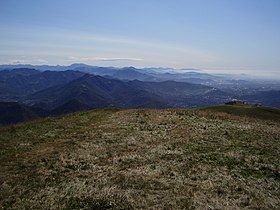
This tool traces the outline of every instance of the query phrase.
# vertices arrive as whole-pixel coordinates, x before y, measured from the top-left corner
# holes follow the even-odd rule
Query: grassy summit
[[[263,106],[256,106],[247,104],[237,103],[235,104],[231,104],[215,106],[203,108],[200,110],[206,110],[218,112],[224,112],[229,114],[241,116],[245,117],[249,117],[261,119],[266,120],[272,120],[280,122],[280,110],[275,108]]]
[[[58,118],[49,118],[0,129],[0,206],[4,209],[277,209],[280,205],[280,123],[276,121],[254,119],[228,115],[228,114],[197,110],[170,109],[160,110],[133,110],[102,109],[94,111],[78,113]]]

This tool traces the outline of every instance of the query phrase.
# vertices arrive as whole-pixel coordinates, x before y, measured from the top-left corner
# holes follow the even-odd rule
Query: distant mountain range
[[[38,107],[39,106],[49,110],[55,109],[56,108],[71,100],[75,99],[84,104],[89,106],[93,108],[106,107],[140,108],[160,108],[167,107],[167,103],[159,96],[138,87],[129,82],[125,82],[120,80],[110,79],[99,76],[87,74],[83,76],[64,85],[55,86],[36,93],[28,96],[25,98],[24,102]]]
[[[0,65],[0,69],[16,69],[21,68],[36,69],[42,71],[50,70],[51,71],[58,71],[73,70],[77,68],[91,67],[93,67],[88,65],[80,63],[76,63],[68,66],[55,65],[57,66],[45,65],[36,65],[24,64],[6,65]]]
[[[119,79],[131,80],[135,79],[143,81],[162,81],[171,80],[175,81],[195,83],[199,83],[199,84],[212,82],[216,80],[220,81],[222,80],[233,79],[238,79],[247,78],[247,76],[243,74],[238,75],[224,74],[217,74],[215,75],[206,73],[199,69],[189,68],[180,69],[166,68],[143,68],[141,69],[133,67],[115,68],[117,67],[105,67],[93,66],[81,63],[76,63],[68,66],[62,66],[58,65],[54,66],[46,65],[32,65],[28,64],[8,65],[0,65],[0,70],[15,69],[35,69],[41,71],[61,71],[72,70],[92,74],[103,76],[110,76],[114,78]]]
[[[34,93],[36,92],[53,86],[65,84],[84,75],[84,73],[76,71],[63,71],[59,72],[55,71],[46,71],[42,72],[34,69],[30,69],[22,68],[24,69],[6,70],[0,71],[0,100],[20,100],[23,96]]]
[[[257,85],[249,81],[243,80],[224,80],[214,75],[197,72],[174,73],[161,73],[147,69],[137,69],[133,67],[120,68],[108,67],[94,67],[83,64],[75,64],[68,66],[34,66],[28,65],[6,66],[0,66],[0,99],[3,103],[0,109],[2,116],[0,123],[5,124],[39,118],[43,116],[57,115],[96,108],[105,107],[136,108],[155,108],[178,107],[185,108],[202,107],[222,104],[236,98],[252,103],[280,107],[280,91],[267,89],[264,89],[264,84]],[[5,112],[9,112],[12,116],[4,115]],[[3,102],[15,102],[11,104]],[[273,88],[278,87],[276,83]],[[261,86],[260,90],[256,89]]]

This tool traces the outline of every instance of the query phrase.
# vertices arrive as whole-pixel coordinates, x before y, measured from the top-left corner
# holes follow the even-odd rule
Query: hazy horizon
[[[72,0],[64,1],[44,0],[40,1],[30,0],[24,1],[16,0],[0,1],[0,26],[4,33],[0,33],[0,64],[12,64],[25,63],[35,65],[69,65],[73,63],[84,63],[95,66],[112,66],[116,67],[133,66],[139,68],[151,67],[184,68],[190,68],[201,69],[209,73],[246,74],[273,78],[280,77],[280,26],[280,1],[274,0],[250,0],[246,1],[238,0],[233,1],[219,0],[209,1],[205,0],[193,1],[184,0],[165,1],[147,0],[137,1],[88,0],[76,1]]]
[[[191,67],[187,68],[178,68],[159,66],[148,66],[144,67],[132,66],[116,66],[110,65],[112,66],[106,65],[93,65],[88,63],[76,62],[77,63],[61,64],[42,64],[22,63],[9,63],[11,64],[4,63],[0,63],[0,67],[2,65],[12,66],[23,65],[21,66],[30,65],[35,67],[38,66],[53,66],[51,67],[60,66],[70,66],[74,64],[82,64],[94,67],[115,68],[119,68],[119,69],[132,67],[138,69],[136,70],[149,69],[153,69],[164,72],[174,72],[178,73],[191,72],[203,73],[217,75],[234,75],[239,76],[246,77],[246,79],[277,80],[280,80],[280,74],[258,74],[254,74],[254,71],[249,71],[247,70],[246,72],[239,70],[232,71],[232,72],[220,70],[210,70],[194,68]]]

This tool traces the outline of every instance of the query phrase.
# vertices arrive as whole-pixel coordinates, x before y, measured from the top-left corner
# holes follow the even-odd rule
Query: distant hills
[[[74,70],[76,68],[93,67],[88,65],[80,63],[76,63],[68,66],[57,65],[55,66],[47,65],[38,65],[22,64],[18,64],[12,65],[14,64],[8,65],[0,65],[0,69],[4,70],[7,69],[14,69],[23,68],[36,69],[42,71],[50,70],[51,71],[57,71]]]
[[[50,87],[67,83],[84,75],[84,73],[76,71],[60,71],[62,72],[54,71],[46,71],[42,72],[37,70],[23,68],[25,69],[20,69],[8,70],[0,71],[0,100],[7,100],[5,101],[14,100],[20,100],[23,96],[37,92]]]
[[[134,67],[126,67],[122,68],[110,67],[105,67],[91,66],[86,64],[80,63],[76,63],[68,66],[64,66],[34,65],[25,64],[13,65],[0,65],[0,70],[13,69],[25,68],[34,69],[41,71],[58,71],[75,70],[80,71],[85,73],[94,74],[102,76],[110,76],[119,79],[134,80],[134,79],[146,81],[167,81],[165,80],[182,81],[191,82],[192,79],[205,80],[221,78],[220,76],[216,76],[199,71],[201,70],[191,69],[184,69],[178,70],[170,68],[148,68],[138,69]]]
[[[47,109],[53,109],[58,107],[71,100],[75,99],[86,105],[87,105],[93,108],[106,107],[138,108],[160,108],[167,107],[167,105],[163,99],[159,96],[137,87],[132,83],[124,82],[119,80],[104,78],[104,77],[87,74],[83,76],[64,85],[62,85],[49,88],[31,95],[27,97],[25,101],[29,104],[42,106]]]
[[[157,81],[159,80],[155,77],[154,76],[143,73],[140,72],[136,69],[132,67],[128,67],[117,71],[111,75],[114,79],[115,78],[123,80],[132,80],[149,81]]]
[[[16,102],[19,106],[23,106],[28,109],[33,112],[36,107],[42,111],[47,115],[57,115],[103,107],[134,108],[197,108],[222,104],[233,99],[239,99],[250,103],[276,107],[280,107],[280,84],[276,83],[250,81],[237,79],[228,79],[220,76],[208,74],[201,72],[196,72],[192,69],[188,72],[178,73],[171,69],[168,73],[166,68],[162,73],[159,69],[139,69],[132,67],[119,68],[111,67],[96,67],[83,64],[73,64],[69,66],[46,66],[18,65],[11,66],[5,65],[0,65],[0,102]],[[33,119],[33,117],[26,117],[26,119]],[[29,116],[37,116],[36,113]],[[5,106],[1,107],[4,111]]]

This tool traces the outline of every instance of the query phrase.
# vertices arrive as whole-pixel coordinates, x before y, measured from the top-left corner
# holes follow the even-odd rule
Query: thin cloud
[[[76,57],[72,56],[68,58],[70,59],[68,60],[75,61],[102,61],[106,62],[123,61],[143,61],[143,59],[141,58],[134,58],[118,57],[119,58],[111,57],[113,58],[109,57]]]
[[[48,61],[44,59],[38,58],[33,58],[29,59],[11,59],[3,62],[5,63],[13,65],[22,64],[35,64],[39,65],[48,64]]]
[[[138,58],[105,58],[99,57],[101,58],[94,58],[95,61],[141,61],[144,59]]]

